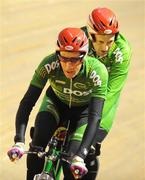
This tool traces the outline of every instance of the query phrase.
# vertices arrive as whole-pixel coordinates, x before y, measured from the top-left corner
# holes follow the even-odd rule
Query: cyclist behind
[[[95,136],[96,136],[96,130],[99,125],[102,111],[107,90],[108,73],[104,65],[99,61],[96,58],[87,56],[88,48],[88,40],[84,32],[78,28],[65,28],[59,33],[57,43],[57,48],[56,52],[44,58],[36,70],[28,89],[20,103],[16,117],[16,134],[14,138],[15,145],[8,151],[9,158],[13,161],[17,160],[13,156],[14,152],[18,154],[17,159],[21,158],[24,153],[25,133],[30,113],[32,109],[39,97],[47,81],[49,80],[50,85],[46,92],[39,111],[36,117],[34,133],[30,145],[30,150],[33,151],[34,146],[40,146],[45,149],[48,142],[59,125],[70,120],[70,139],[67,153],[70,155],[72,169],[79,168],[81,172],[81,175],[86,174],[87,170],[85,166],[84,160],[89,151]],[[32,180],[35,174],[39,174],[43,168],[44,160],[37,157],[36,155],[28,154],[27,159],[27,180]],[[72,173],[64,174],[64,179],[70,180],[74,178]]]
[[[88,22],[88,26],[82,27],[86,34],[89,38],[89,44],[90,46],[89,51],[89,55],[96,58],[106,66],[109,75],[108,80],[107,94],[105,103],[103,108],[102,117],[99,128],[98,128],[95,141],[98,142],[95,145],[96,153],[88,155],[86,163],[89,171],[85,177],[84,175],[84,179],[95,180],[98,170],[98,161],[95,157],[100,155],[100,150],[101,144],[104,139],[110,130],[112,126],[119,101],[120,94],[127,78],[129,67],[131,55],[131,49],[126,39],[119,31],[118,20],[117,22],[116,16],[112,10],[105,8],[96,8],[90,13]]]

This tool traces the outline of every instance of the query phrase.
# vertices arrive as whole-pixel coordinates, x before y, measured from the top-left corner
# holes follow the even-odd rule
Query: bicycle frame
[[[61,173],[61,169],[62,169],[60,165],[60,157],[59,155],[61,151],[57,149],[57,141],[56,139],[52,139],[49,145],[49,149],[47,153],[46,151],[45,158],[45,162],[43,170],[40,174],[35,175],[34,180],[59,180],[60,178]],[[56,166],[55,164],[56,162]]]
[[[48,145],[48,150],[45,152],[37,151],[39,152],[28,152],[26,153],[31,153],[36,154],[41,158],[45,157],[45,161],[43,170],[42,170],[41,174],[37,174],[35,175],[33,180],[60,180],[60,176],[62,171],[62,167],[60,163],[61,159],[60,155],[64,148],[64,147],[66,140],[66,134],[68,130],[69,124],[69,122],[67,128],[61,127],[58,128],[55,132],[53,136],[49,142]],[[64,137],[60,140],[61,134],[62,132],[60,131],[65,131],[65,133]],[[58,149],[58,144],[59,146],[61,143],[61,145]]]
[[[50,148],[48,154],[48,156],[46,158],[43,170],[43,173],[46,173],[54,177],[55,180],[59,180],[60,178],[61,171],[60,166],[60,154],[61,150],[58,150],[57,147],[57,143],[58,143],[56,139],[53,139],[51,143]],[[56,165],[53,164],[56,163]],[[50,156],[49,154],[50,152]]]

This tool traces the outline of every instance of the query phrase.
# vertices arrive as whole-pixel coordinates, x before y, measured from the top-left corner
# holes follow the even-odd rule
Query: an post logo
[[[65,94],[73,94],[77,96],[86,96],[92,93],[92,90],[91,89],[87,91],[84,91],[72,90],[68,88],[64,88],[63,91]]]
[[[101,80],[99,74],[98,76],[95,70],[93,71],[92,72],[90,76],[90,80],[91,78],[95,86],[101,86],[102,81]]]

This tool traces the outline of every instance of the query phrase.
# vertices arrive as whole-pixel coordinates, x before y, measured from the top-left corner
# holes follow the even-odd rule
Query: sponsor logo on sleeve
[[[121,48],[117,48],[113,53],[115,56],[115,62],[118,63],[122,63],[123,59],[123,55],[120,49]]]
[[[59,67],[59,61],[54,61],[51,63],[49,63],[45,65],[46,71],[47,69],[48,74],[53,70],[54,70]]]
[[[94,69],[90,75],[90,80],[91,78],[94,84],[94,86],[101,86],[102,81],[101,80],[99,74],[98,76],[95,70]]]

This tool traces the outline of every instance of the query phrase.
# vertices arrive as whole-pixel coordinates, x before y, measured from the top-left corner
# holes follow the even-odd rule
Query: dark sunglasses
[[[68,58],[60,55],[60,53],[57,53],[57,55],[60,61],[65,62],[70,62],[75,63],[79,61],[82,61],[84,57],[84,54],[83,54],[78,57],[72,57]]]

